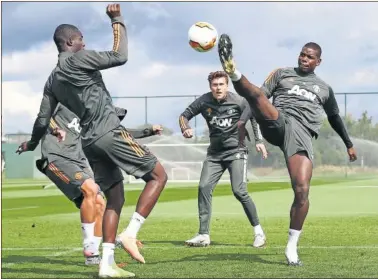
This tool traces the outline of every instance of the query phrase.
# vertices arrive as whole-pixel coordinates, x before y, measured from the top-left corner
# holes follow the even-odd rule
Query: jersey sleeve
[[[194,117],[200,113],[201,113],[202,102],[203,96],[201,96],[190,104],[180,116],[179,119],[179,125],[181,129],[182,133],[183,132],[187,129],[190,129],[189,121]]]
[[[323,106],[324,110],[328,117],[331,116],[338,114],[339,114],[339,108],[336,100],[335,95],[332,88],[330,86],[329,89],[329,96],[327,100],[325,102]]]
[[[50,79],[46,84],[44,90],[43,97],[40,106],[39,112],[37,117],[34,123],[31,139],[28,143],[28,149],[33,150],[38,146],[39,142],[43,136],[46,132],[50,124],[50,120],[53,113],[58,103],[55,97],[52,93],[50,83]]]
[[[273,96],[272,95],[277,86],[279,81],[280,81],[282,69],[277,69],[272,72],[269,75],[265,80],[261,88],[269,100],[269,98]]]
[[[243,99],[241,106],[242,112],[240,119],[241,122],[246,123],[252,116],[252,114],[250,106],[246,100],[247,99]]]
[[[250,119],[252,128],[254,135],[255,144],[258,144],[263,142],[263,138],[258,124],[255,118],[253,117]]]
[[[127,128],[127,130],[133,137],[137,139],[142,138],[149,137],[153,135],[153,128],[151,125],[145,128],[137,129],[131,129]]]
[[[126,63],[128,59],[128,42],[127,31],[125,26],[124,21],[122,16],[112,19],[113,37],[113,49],[110,51],[102,51],[100,52],[92,50],[82,50],[76,53],[72,56],[72,60],[69,61],[73,64],[70,66],[85,70],[91,71],[98,70],[102,70],[122,65]]]

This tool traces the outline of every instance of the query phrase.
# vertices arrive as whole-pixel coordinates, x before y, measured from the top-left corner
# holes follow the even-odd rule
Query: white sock
[[[255,235],[261,234],[259,235],[264,235],[263,229],[262,228],[260,224],[258,225],[257,225],[253,227],[254,229],[254,231]]]
[[[100,249],[100,245],[102,241],[102,237],[94,236],[94,244],[97,250],[99,251]]]
[[[288,239],[287,248],[296,249],[297,249],[297,246],[301,232],[300,230],[289,229],[289,234]]]
[[[94,222],[92,223],[81,223],[82,233],[83,238],[83,242],[84,244],[92,242],[94,238],[94,228],[95,224]]]
[[[235,69],[234,73],[231,75],[229,75],[229,76],[232,81],[236,81],[240,80],[242,76],[241,72],[236,69]]]
[[[103,243],[102,245],[103,249],[101,265],[108,265],[108,266],[113,264],[114,262],[114,252],[115,244],[113,243]]]
[[[122,233],[129,237],[134,238],[136,238],[139,231],[141,227],[145,220],[145,218],[138,213],[136,212],[135,211],[131,218],[130,222],[128,226]]]

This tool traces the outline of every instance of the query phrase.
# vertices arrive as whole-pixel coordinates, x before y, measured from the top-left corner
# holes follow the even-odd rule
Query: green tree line
[[[343,117],[343,119],[358,155],[358,160],[352,164],[360,166],[362,164],[365,166],[374,167],[378,166],[378,123],[373,123],[373,118],[369,116],[366,110],[357,120],[350,115]],[[314,166],[325,165],[333,165],[337,166],[344,165],[348,162],[348,157],[345,146],[341,139],[332,128],[326,118],[321,128],[318,139],[313,139],[314,155]],[[250,152],[250,164],[254,166],[261,166],[259,165],[271,166],[279,168],[285,166],[285,161],[282,153],[280,149],[267,143],[266,144],[269,154],[268,159],[263,162],[260,157],[255,151]],[[248,142],[250,150],[254,150],[254,142]],[[249,124],[247,129],[250,130]]]

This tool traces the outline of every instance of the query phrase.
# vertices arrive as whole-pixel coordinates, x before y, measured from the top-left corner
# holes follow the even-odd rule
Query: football
[[[195,50],[199,52],[206,52],[210,50],[216,45],[218,38],[218,34],[216,29],[212,24],[205,22],[197,22],[191,26],[188,33],[189,41],[189,45]]]

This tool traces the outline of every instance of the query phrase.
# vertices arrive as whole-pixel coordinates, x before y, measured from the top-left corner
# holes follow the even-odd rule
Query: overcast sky
[[[323,47],[323,63],[317,70],[317,74],[333,87],[335,92],[351,92],[378,91],[378,3],[211,3],[156,2],[146,3],[121,3],[129,35],[129,60],[126,65],[103,72],[106,85],[113,96],[194,95],[199,95],[208,92],[207,76],[209,72],[221,69],[216,50],[199,54],[188,46],[187,30],[195,21],[208,21],[216,27],[219,33],[228,33],[234,41],[234,52],[238,67],[252,81],[259,85],[270,72],[278,67],[295,66],[300,49],[306,42],[315,41]],[[82,30],[87,49],[110,50],[112,46],[112,30],[105,12],[106,3],[72,2],[31,3],[23,2],[3,2],[2,15],[2,92],[3,134],[21,131],[30,132],[38,110],[44,84],[57,60],[57,51],[52,40],[54,29],[61,23],[75,24]],[[148,104],[148,117],[150,123],[159,123],[178,130],[178,116],[193,99],[189,98],[171,98],[167,99],[149,99]],[[116,99],[116,104],[126,107],[130,112],[123,124],[130,127],[145,123],[144,99]],[[365,108],[378,120],[378,96],[348,96],[347,109],[357,117]],[[344,98],[339,95],[338,100],[343,113]],[[198,125],[203,127],[203,121],[198,118]]]

